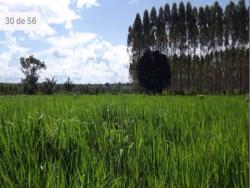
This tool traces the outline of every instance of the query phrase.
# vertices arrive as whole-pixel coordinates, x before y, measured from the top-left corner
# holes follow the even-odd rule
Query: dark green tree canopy
[[[171,74],[170,67],[168,63],[168,59],[166,55],[162,54],[158,51],[151,52],[150,50],[147,50],[144,54],[139,61],[137,65],[137,74],[138,80],[141,86],[146,92],[161,93],[164,89],[170,85],[171,78]]]

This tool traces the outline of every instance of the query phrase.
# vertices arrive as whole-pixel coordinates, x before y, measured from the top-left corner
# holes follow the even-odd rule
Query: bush
[[[50,95],[54,93],[56,88],[56,81],[54,77],[52,79],[46,78],[45,80],[47,81],[43,82],[42,88],[42,92],[46,94]]]
[[[64,89],[69,92],[71,92],[73,90],[74,86],[73,81],[70,81],[72,80],[68,77],[65,83],[64,84]]]

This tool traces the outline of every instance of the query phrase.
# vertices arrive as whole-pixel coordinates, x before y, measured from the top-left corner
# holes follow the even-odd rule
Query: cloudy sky
[[[21,77],[23,76],[20,70],[19,59],[22,56],[26,57],[32,54],[37,58],[46,62],[47,70],[41,72],[40,83],[44,78],[55,76],[59,83],[63,83],[67,77],[71,77],[75,83],[82,83],[129,82],[128,68],[129,58],[126,48],[127,32],[128,27],[133,21],[137,12],[142,14],[145,9],[149,9],[154,5],[157,9],[167,2],[171,5],[174,1],[173,0],[80,0],[0,0],[0,12],[13,11],[37,11],[41,13],[43,22],[39,30],[32,32],[17,31],[13,32],[0,30],[0,82],[20,82]],[[210,5],[215,1],[211,0],[202,1],[198,0],[190,0],[193,5],[198,6],[206,4]],[[225,0],[219,0],[219,3],[223,6],[229,2]],[[181,1],[175,1],[177,4]]]

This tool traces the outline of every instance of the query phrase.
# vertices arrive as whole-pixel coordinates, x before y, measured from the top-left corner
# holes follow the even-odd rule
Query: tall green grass
[[[189,97],[171,96],[101,95],[103,96],[30,96],[0,97],[0,187],[115,187],[188,187],[192,188],[205,187],[248,187],[248,117],[247,102],[244,96],[236,96],[232,97],[222,96]]]

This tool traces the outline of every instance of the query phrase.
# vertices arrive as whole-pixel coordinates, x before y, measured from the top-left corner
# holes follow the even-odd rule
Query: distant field
[[[95,96],[61,96],[0,96],[0,187],[135,187],[188,187],[192,188],[201,187],[248,187],[248,106],[246,96],[202,96],[198,97],[172,96],[105,95]]]

